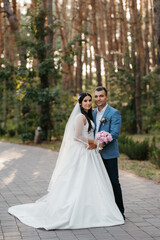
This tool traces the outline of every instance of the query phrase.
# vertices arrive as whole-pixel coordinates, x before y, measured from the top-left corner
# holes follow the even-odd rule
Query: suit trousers
[[[107,171],[112,185],[115,198],[115,201],[119,209],[122,214],[123,216],[124,214],[124,208],[122,194],[121,186],[119,182],[118,165],[118,163],[117,158],[110,159],[106,159],[102,158],[106,169]]]

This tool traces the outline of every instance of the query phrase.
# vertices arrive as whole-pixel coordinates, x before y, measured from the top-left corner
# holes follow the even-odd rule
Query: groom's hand
[[[97,146],[95,144],[91,143],[90,142],[88,149],[89,150],[96,149]]]
[[[105,145],[103,141],[102,143],[99,144],[99,148],[103,149],[104,145]]]

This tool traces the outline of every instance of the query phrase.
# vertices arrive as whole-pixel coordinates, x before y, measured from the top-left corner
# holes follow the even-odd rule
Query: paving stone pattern
[[[36,147],[5,143],[0,142],[0,240],[153,240],[160,240],[160,185],[148,180],[136,176],[124,171],[120,171],[120,180],[123,191],[124,200],[126,211],[126,221],[124,225],[118,226],[77,230],[57,230],[49,231],[28,227],[12,216],[7,213],[8,206],[32,202],[38,199],[47,193],[47,187],[59,153]]]

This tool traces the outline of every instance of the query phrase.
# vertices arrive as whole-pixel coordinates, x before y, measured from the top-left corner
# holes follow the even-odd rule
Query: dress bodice
[[[92,122],[91,120],[92,128],[88,133],[88,128],[89,124],[87,120],[86,126],[85,124],[82,131],[82,135],[86,138],[94,139],[94,132],[95,126],[93,120]]]
[[[92,129],[88,132],[89,123],[88,122],[86,118],[86,124],[84,124],[84,115],[81,113],[77,115],[75,119],[74,126],[75,132],[75,136],[76,140],[79,139],[84,142],[85,142],[89,143],[88,142],[89,137],[90,139],[94,139],[94,132],[95,126],[93,121],[91,121],[92,127]]]

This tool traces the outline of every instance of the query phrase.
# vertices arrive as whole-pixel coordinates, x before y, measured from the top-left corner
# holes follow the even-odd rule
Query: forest
[[[0,117],[0,135],[19,136],[25,141],[26,139],[33,140],[35,130],[39,125],[42,129],[42,140],[61,139],[63,135],[65,124],[80,92],[85,91],[93,94],[96,86],[105,86],[109,93],[109,104],[119,110],[122,115],[122,132],[130,134],[158,134],[160,130],[160,8],[160,1],[155,0],[34,0],[0,0]]]

